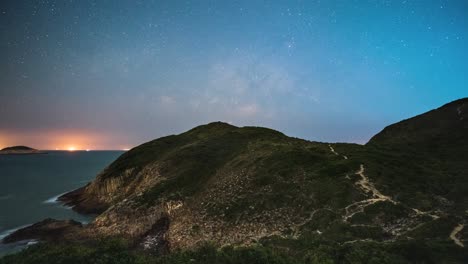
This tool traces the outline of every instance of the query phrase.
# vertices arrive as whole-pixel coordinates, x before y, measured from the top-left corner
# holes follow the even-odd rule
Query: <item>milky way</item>
[[[0,8],[0,147],[15,144],[28,144],[40,148],[53,148],[74,143],[86,148],[126,148],[160,136],[181,132],[197,125],[219,120],[238,125],[267,126],[297,137],[322,141],[340,141],[364,143],[374,134],[390,123],[421,113],[454,99],[467,96],[468,56],[468,1],[147,1],[89,0],[31,1],[1,0]]]

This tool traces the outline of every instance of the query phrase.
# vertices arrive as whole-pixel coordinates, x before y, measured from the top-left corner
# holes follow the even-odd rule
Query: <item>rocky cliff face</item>
[[[112,177],[107,176],[110,172],[111,168],[107,168],[97,176],[95,180],[86,186],[59,197],[59,201],[63,201],[66,205],[74,207],[72,208],[81,213],[94,213],[98,214],[103,212],[112,205],[129,197],[141,194],[144,190],[150,186],[153,186],[162,180],[162,178],[159,174],[157,166],[155,167],[150,164],[150,165],[140,170],[134,167],[125,169],[124,171],[116,173],[114,171]]]
[[[419,238],[450,242],[457,247],[463,246],[467,233],[462,229],[467,219],[468,202],[467,162],[462,158],[468,156],[468,118],[465,113],[467,99],[462,99],[428,113],[388,127],[365,145],[320,143],[291,138],[270,129],[251,127],[240,128],[219,122],[198,127],[182,134],[158,139],[135,148],[124,154],[96,177],[94,181],[86,186],[63,196],[61,200],[74,207],[76,211],[99,213],[95,221],[85,227],[73,230],[75,237],[94,238],[105,236],[121,236],[131,240],[141,249],[157,253],[178,249],[192,249],[209,242],[218,246],[231,245],[249,245],[273,238],[294,240],[307,236],[335,242],[344,245],[362,241],[392,242]]]

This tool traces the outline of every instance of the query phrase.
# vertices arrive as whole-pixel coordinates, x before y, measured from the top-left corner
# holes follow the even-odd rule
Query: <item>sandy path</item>
[[[366,194],[370,194],[372,198],[367,199],[357,202],[351,204],[345,207],[345,212],[344,219],[345,221],[352,217],[359,212],[363,212],[365,208],[378,202],[382,202],[387,201],[396,204],[398,203],[389,197],[383,194],[378,190],[376,189],[374,185],[368,178],[365,174],[365,168],[362,163],[359,170],[355,174],[360,176],[360,180],[359,180],[354,184],[362,191]]]
[[[373,198],[389,201],[393,203],[394,204],[396,204],[396,202],[392,200],[389,196],[383,195],[380,191],[376,189],[373,183],[369,181],[369,179],[365,176],[364,171],[365,173],[365,169],[363,164],[361,164],[360,167],[359,171],[355,173],[355,174],[360,176],[361,178],[358,182],[354,183],[359,186],[361,190],[362,190],[366,193],[371,193]]]
[[[464,245],[462,241],[457,238],[457,234],[464,228],[464,225],[460,224],[454,228],[449,237],[454,241],[454,243],[461,247],[464,247]]]
[[[330,151],[334,154],[338,156],[340,154],[338,153],[337,153],[331,145],[328,145],[330,149]]]
[[[365,174],[365,168],[362,163],[359,170],[355,174],[360,176],[360,178],[355,184],[359,189],[367,195],[370,195],[370,198],[353,203],[345,207],[345,214],[343,218],[346,221],[353,216],[359,212],[363,212],[366,207],[374,204],[378,202],[382,202],[387,201],[393,204],[398,204],[398,202],[392,199],[392,198],[381,193],[369,179]],[[429,212],[424,212],[415,208],[408,208],[416,213],[416,217],[422,215],[431,217],[433,220],[440,218],[438,215],[432,214]],[[340,154],[333,148],[331,144],[328,144],[330,151],[335,155],[340,156]],[[341,156],[346,160],[349,158],[345,155]],[[349,174],[345,178],[350,179]]]
[[[415,208],[411,208],[411,210],[413,210],[416,214],[417,215],[424,215],[429,216],[433,219],[435,220],[441,217],[437,216],[439,215],[432,214],[429,212],[424,212],[419,210]]]
[[[371,194],[372,198],[353,203],[354,204],[348,205],[345,209],[346,213],[344,219],[346,220],[350,218],[356,214],[356,213],[363,212],[365,207],[369,206],[378,202],[388,201],[394,204],[398,204],[398,202],[394,200],[390,197],[385,195],[380,192],[364,173],[365,171],[364,165],[361,164],[360,169],[355,174],[360,176],[362,178],[355,183],[363,192],[367,194]],[[412,210],[418,215],[423,215],[428,216],[435,220],[436,219],[440,218],[438,215],[432,214],[429,212],[423,212],[418,209],[414,208],[409,208]]]
[[[329,144],[328,146],[329,146],[331,152],[336,155],[338,156],[341,155],[337,152],[336,152],[334,148]],[[344,155],[343,157],[346,161],[348,158],[348,157]]]

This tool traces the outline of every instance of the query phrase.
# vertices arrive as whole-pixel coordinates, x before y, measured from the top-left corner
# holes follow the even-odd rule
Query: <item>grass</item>
[[[342,245],[332,242],[311,237],[303,237],[297,240],[271,239],[250,247],[226,247],[220,248],[207,244],[194,250],[182,251],[176,251],[164,256],[150,256],[141,251],[129,249],[128,243],[123,240],[115,239],[102,240],[92,243],[81,244],[77,243],[71,244],[40,244],[32,246],[24,251],[0,259],[0,264],[79,264],[83,263],[118,264],[180,264],[184,263],[205,264],[336,264],[375,264],[444,263],[465,263],[468,258],[468,252],[442,240],[428,241],[423,240],[399,241],[392,243],[359,242]]]
[[[123,171],[134,170],[122,184],[138,180],[137,174],[150,165],[157,165],[162,180],[155,185],[145,187],[143,195],[136,197],[135,206],[153,206],[169,200],[184,200],[184,207],[195,212],[203,211],[203,216],[223,221],[224,227],[235,227],[238,221],[252,222],[256,215],[267,216],[262,224],[284,226],[298,220],[304,220],[314,212],[313,217],[299,226],[298,236],[292,236],[296,229],[280,237],[267,237],[248,247],[222,247],[207,245],[190,250],[181,251],[175,250],[165,256],[151,256],[120,240],[104,240],[97,242],[54,245],[41,244],[0,260],[0,264],[21,263],[213,263],[221,264],[258,263],[468,263],[468,250],[456,246],[448,237],[454,226],[466,220],[465,210],[468,206],[468,186],[466,152],[468,145],[466,122],[460,122],[451,105],[446,108],[392,125],[376,136],[367,145],[347,144],[332,144],[339,155],[332,154],[327,144],[291,138],[271,129],[252,127],[239,128],[219,122],[198,127],[184,133],[158,139],[144,144],[124,154],[101,175],[99,180],[103,181],[121,176]],[[358,176],[354,174],[362,163],[365,167],[365,174],[382,193],[399,203],[380,202],[367,207],[346,222],[342,218],[345,207],[366,197],[354,184]],[[385,231],[388,226],[406,221],[417,219],[412,230],[398,238]],[[426,211],[442,210],[444,215],[437,220],[413,217],[411,207]],[[205,222],[193,222],[187,227],[197,240],[202,234]],[[287,218],[274,218],[279,209],[287,209]]]

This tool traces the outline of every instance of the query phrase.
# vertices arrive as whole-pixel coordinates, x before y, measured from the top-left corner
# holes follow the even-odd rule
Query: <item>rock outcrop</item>
[[[67,238],[71,238],[75,236],[79,232],[82,227],[81,223],[71,220],[64,220],[46,219],[40,222],[39,222],[27,227],[22,228],[5,237],[2,241],[4,243],[11,243],[26,240],[56,241],[63,240]]]

